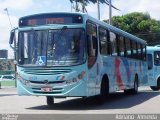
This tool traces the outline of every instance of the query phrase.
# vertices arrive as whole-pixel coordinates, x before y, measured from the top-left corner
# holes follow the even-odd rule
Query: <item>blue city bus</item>
[[[81,13],[44,13],[42,14],[37,14],[23,17],[19,19],[19,27],[12,30],[9,43],[16,53],[17,68],[16,72],[17,90],[19,95],[23,95],[46,96],[48,105],[52,105],[54,102],[54,98],[63,97],[84,97],[97,96],[97,101],[100,103],[104,103],[109,93],[123,90],[126,93],[133,94],[137,94],[139,86],[147,84],[147,72],[146,49],[146,42],[143,40],[106,23],[95,19],[87,14]],[[16,33],[18,33],[17,37],[16,39]]]
[[[148,69],[148,84],[152,90],[157,91],[160,89],[160,45],[155,45],[157,46],[147,46],[147,53]]]

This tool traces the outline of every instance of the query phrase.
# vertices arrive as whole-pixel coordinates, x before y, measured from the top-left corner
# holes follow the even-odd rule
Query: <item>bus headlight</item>
[[[85,75],[85,71],[83,71],[78,75],[78,79],[83,79]]]
[[[78,75],[78,76],[73,78],[69,80],[66,80],[66,84],[73,84],[78,82],[84,78],[85,74],[85,72],[83,71],[79,74]]]
[[[66,84],[73,84],[79,81],[78,78],[72,78],[74,79],[66,80]]]
[[[30,83],[29,80],[27,80],[23,79],[18,73],[17,77],[19,81],[25,85],[28,85]]]

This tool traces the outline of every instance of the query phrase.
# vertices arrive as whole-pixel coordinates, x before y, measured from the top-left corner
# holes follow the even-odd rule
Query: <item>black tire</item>
[[[104,104],[106,100],[107,96],[108,98],[109,92],[109,86],[107,80],[103,79],[102,83],[101,84],[100,95],[98,97],[98,103],[100,104]]]
[[[156,86],[150,86],[150,88],[154,91],[158,91],[160,89]]]
[[[135,76],[134,85],[133,89],[124,90],[124,93],[127,95],[136,95],[138,92],[138,78],[139,77]]]
[[[160,90],[160,79],[158,79],[157,84],[157,86],[150,86],[150,87],[153,91],[157,91]]]
[[[54,104],[54,100],[53,96],[48,96],[46,97],[47,99],[47,105],[53,105]]]
[[[138,93],[138,77],[136,77],[134,83],[134,87],[135,88],[131,89],[131,94],[135,95],[136,94]]]

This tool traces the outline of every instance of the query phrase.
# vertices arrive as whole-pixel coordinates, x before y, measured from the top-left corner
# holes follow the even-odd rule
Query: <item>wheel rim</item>
[[[139,91],[138,90],[138,85],[136,80],[134,86],[135,92]]]

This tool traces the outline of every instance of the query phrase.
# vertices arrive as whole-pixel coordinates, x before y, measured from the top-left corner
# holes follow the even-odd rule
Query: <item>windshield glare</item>
[[[34,31],[27,31],[19,32],[18,49],[18,64],[23,65],[41,66],[43,65],[47,66],[62,65],[70,65],[81,64],[85,59],[84,50],[85,52],[85,45],[84,38],[85,40],[84,34],[84,30],[82,29],[69,29],[65,28],[67,29],[52,30]]]

